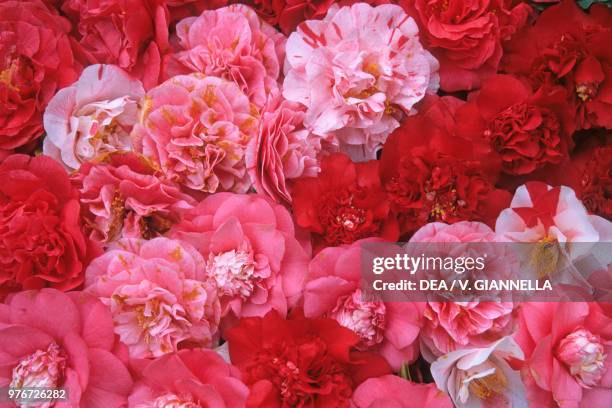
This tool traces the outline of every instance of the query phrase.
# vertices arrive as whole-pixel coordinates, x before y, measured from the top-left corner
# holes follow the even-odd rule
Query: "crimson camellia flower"
[[[609,43],[612,33],[612,10],[600,4],[592,6],[589,14],[584,13],[573,0],[567,0],[549,8],[539,16],[534,25],[517,34],[507,45],[503,67],[510,74],[527,76],[536,87],[551,85],[564,86],[568,92],[567,101],[575,107],[575,120],[578,128],[604,127],[612,129],[612,48]]]
[[[304,318],[300,310],[296,308],[288,320],[284,320],[274,310],[263,317],[242,318],[239,325],[230,330],[227,335],[231,360],[241,371],[243,381],[251,388],[246,407],[347,407],[354,388],[366,379],[387,374],[391,371],[383,357],[371,353],[354,351],[354,347],[360,342],[359,336],[338,324],[335,320],[327,318],[309,319]]]
[[[323,246],[333,246],[351,243],[359,239],[374,236],[379,236],[392,241],[398,237],[397,221],[390,215],[390,209],[378,176],[378,160],[364,163],[354,163],[344,154],[333,154],[322,159],[321,172],[316,178],[303,177],[296,181],[293,188],[293,206],[296,223],[313,233],[315,249],[319,249]]]
[[[534,95],[529,86],[516,78],[505,75],[497,75],[485,81],[481,90],[470,101],[457,111],[457,135],[472,140],[488,154],[497,154],[502,162],[502,170],[506,173],[514,175],[528,174],[549,164],[557,164],[568,157],[568,146],[571,142],[570,136],[574,129],[571,111],[567,108],[565,89],[557,87],[549,90],[542,88]]]
[[[463,220],[484,222],[492,226],[497,215],[510,201],[510,194],[495,187],[499,167],[494,157],[478,155],[477,147],[468,140],[460,138],[453,134],[455,108],[462,102],[452,97],[434,98],[429,99],[421,108],[421,114],[407,119],[389,138],[384,146],[381,158],[380,171],[382,182],[392,207],[392,211],[398,215],[402,234],[411,233],[428,222],[438,221],[451,223]]]
[[[41,1],[1,1],[0,7],[0,157],[3,150],[12,150],[28,144],[42,135],[42,114],[48,102],[59,89],[72,83],[78,76],[82,67],[75,57],[76,44],[68,35],[71,28],[68,20],[49,10]]]
[[[83,269],[95,255],[96,251],[82,231],[82,227],[79,217],[80,209],[78,192],[70,183],[68,176],[62,165],[50,158],[43,156],[33,158],[25,155],[16,154],[8,157],[0,165],[0,247],[0,299],[8,292],[30,289],[36,289],[47,286],[62,290],[69,290],[78,287],[84,280]]]

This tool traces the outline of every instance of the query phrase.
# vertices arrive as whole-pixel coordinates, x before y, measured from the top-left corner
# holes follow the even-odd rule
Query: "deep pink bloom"
[[[141,123],[136,125],[133,132],[135,149],[159,164],[166,175],[180,184],[193,190],[213,193],[217,191],[228,190],[245,193],[251,185],[244,159],[246,147],[251,139],[256,137],[258,126],[257,111],[252,109],[247,97],[235,83],[215,77],[207,77],[199,73],[173,77],[147,93],[141,113]]]
[[[149,241],[129,239],[118,241],[115,247],[93,261],[86,272],[86,291],[96,295],[110,308],[116,331],[123,343],[128,345],[131,358],[142,358],[157,357],[185,347],[214,347],[219,337],[217,331],[220,314],[220,308],[215,284],[205,279],[205,264],[200,254],[190,244],[165,238],[156,238]]]
[[[407,302],[384,303],[370,294],[361,291],[361,245],[365,242],[378,242],[377,238],[354,242],[351,246],[327,247],[317,254],[310,264],[304,291],[304,313],[306,317],[328,317],[334,319],[357,334],[360,338],[359,349],[380,353],[394,369],[398,370],[403,364],[412,362],[418,355],[418,345],[417,338],[419,334],[421,314],[415,304]]]
[[[225,408],[244,407],[248,393],[248,388],[240,379],[240,373],[236,368],[226,363],[215,351],[202,349],[181,350],[176,353],[168,354],[151,361],[144,366],[129,398],[129,406],[135,408],[164,408],[177,407],[185,408],[206,407]]]
[[[171,236],[189,242],[195,246],[204,258],[205,264],[202,274],[216,283],[221,303],[224,327],[231,326],[240,316],[263,316],[273,308],[285,316],[288,309],[295,304],[301,295],[309,254],[300,244],[295,237],[296,232],[289,212],[283,207],[260,195],[241,195],[229,193],[218,193],[208,197],[192,210],[185,213],[183,221],[171,229]]]
[[[25,291],[13,295],[6,304],[0,304],[0,387],[32,387],[63,388],[67,390],[68,401],[54,406],[110,408],[125,406],[132,387],[132,379],[122,360],[126,355],[116,343],[112,319],[107,308],[93,296],[80,292],[63,293],[53,289],[43,289],[39,291]]]

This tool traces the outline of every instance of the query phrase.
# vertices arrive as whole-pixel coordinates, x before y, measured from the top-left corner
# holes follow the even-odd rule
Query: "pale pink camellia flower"
[[[296,232],[289,212],[282,206],[261,195],[249,194],[217,193],[206,198],[197,206],[183,215],[183,220],[172,228],[170,236],[191,243],[204,256],[205,264],[202,273],[216,284],[222,310],[222,330],[231,327],[239,317],[262,316],[274,308],[284,316],[290,307],[294,306],[302,294],[303,283],[310,254],[309,249],[305,249],[296,238]]]
[[[250,99],[259,108],[263,107],[270,92],[277,89],[283,60],[286,38],[274,28],[259,18],[253,9],[243,4],[236,4],[214,10],[205,10],[200,16],[184,18],[176,26],[177,43],[174,47],[174,52],[169,57],[166,64],[166,77],[197,72],[226,79],[234,82]]]
[[[46,135],[43,145],[43,152],[73,170],[79,168],[82,163],[107,152],[132,150],[130,134],[134,125],[138,120],[139,103],[144,94],[143,86],[140,81],[131,77],[118,66],[97,64],[86,67],[77,82],[58,91],[48,104],[43,119]]]
[[[418,337],[420,330],[421,313],[415,304],[408,302],[382,302],[371,294],[362,292],[361,283],[361,245],[370,242],[382,242],[372,238],[357,241],[350,245],[325,248],[314,257],[309,265],[303,300],[305,317],[311,318],[323,316],[333,318],[341,325],[350,329],[361,337],[359,348],[377,352],[387,359],[392,368],[398,370],[403,364],[413,362],[418,356]]]
[[[132,152],[114,152],[82,165],[77,173],[73,175],[73,182],[78,186],[82,208],[82,214],[90,231],[90,237],[98,242],[107,243],[122,238],[142,238],[149,239],[163,234],[175,223],[179,221],[181,212],[194,206],[196,202],[192,197],[183,192],[177,184],[165,178],[156,166],[144,157]]]
[[[129,407],[136,408],[189,408],[206,407],[229,408],[245,406],[246,400],[249,392],[248,388],[240,379],[240,371],[224,361],[215,351],[203,349],[187,349],[160,357],[147,363],[138,375],[139,379],[129,397]]]
[[[469,347],[480,347],[510,334],[514,327],[514,319],[513,312],[516,306],[511,302],[478,301],[446,302],[430,301],[424,304],[423,313],[424,317],[422,330],[421,345],[424,358],[429,361],[454,350]],[[457,250],[459,243],[495,243],[501,241],[499,236],[486,224],[478,222],[461,221],[453,224],[448,224],[436,222],[427,224],[418,230],[410,239],[409,243],[441,243],[440,248],[447,244],[451,245],[448,250]],[[494,249],[494,244],[488,247]],[[487,267],[491,267],[489,260]],[[477,251],[482,248],[476,247]]]
[[[300,177],[315,177],[320,170],[319,157],[325,139],[304,128],[305,108],[301,104],[285,100],[279,93],[271,95],[263,113],[257,137],[252,139],[247,149],[246,156],[246,164],[255,188],[259,193],[267,195],[280,204],[291,204],[290,180]]]
[[[125,364],[126,350],[116,340],[111,316],[107,308],[93,296],[80,292],[63,293],[54,289],[43,289],[39,291],[24,291],[12,295],[6,303],[0,305],[0,387],[20,388],[24,387],[63,388],[67,390],[67,401],[40,403],[36,407],[124,407],[132,387],[132,378]]]
[[[348,153],[355,162],[375,159],[376,152],[390,134],[407,114],[413,113],[413,106],[424,97],[427,92],[436,92],[439,84],[437,60],[419,43],[417,24],[399,6],[387,4],[374,7],[364,3],[358,3],[351,6],[340,7],[333,5],[323,20],[307,20],[299,25],[297,31],[291,34],[286,44],[285,79],[283,85],[283,94],[286,99],[306,105],[305,126],[317,135],[335,135],[343,153]]]
[[[435,384],[420,384],[411,382],[395,375],[386,375],[381,377],[371,378],[365,381],[358,386],[353,393],[350,403],[350,408],[453,408],[450,398],[436,388]]]
[[[507,240],[514,242],[538,242],[542,243],[555,242],[566,247],[572,258],[582,254],[589,247],[578,244],[572,247],[571,243],[592,243],[612,241],[612,223],[602,217],[588,214],[587,210],[571,188],[564,186],[552,187],[541,182],[529,182],[517,188],[511,203],[511,207],[502,211],[496,221],[495,231]]]
[[[251,139],[256,137],[258,126],[258,111],[251,105],[247,97],[235,83],[216,77],[206,77],[202,74],[193,74],[173,77],[147,93],[141,113],[140,123],[135,126],[132,134],[135,149],[159,164],[166,175],[178,183],[193,190],[210,193],[223,190],[245,193],[251,185],[244,158],[246,147]]]
[[[217,344],[220,309],[216,286],[204,277],[205,263],[200,254],[187,243],[160,237],[148,241],[136,239],[126,239],[118,241],[115,247],[93,261],[86,271],[86,291],[99,297],[111,310],[116,332],[123,343],[127,345],[132,358],[145,358],[156,357],[176,351],[183,347],[213,347]]]
[[[521,320],[515,338],[525,353],[526,357],[523,375],[527,390],[527,396],[532,406],[538,408],[559,405],[563,407],[607,407],[612,399],[612,319],[601,306],[605,304],[578,302],[543,302],[533,303],[522,303],[519,316]]]
[[[521,380],[520,373],[512,368],[512,364],[517,363],[523,358],[523,354],[519,346],[509,336],[500,339],[483,348],[468,348],[454,351],[440,357],[431,364],[431,373],[438,388],[447,393],[453,401],[454,405],[459,408],[475,408],[479,407],[488,408],[508,407],[517,408],[527,408],[528,404],[525,395],[525,388]]]

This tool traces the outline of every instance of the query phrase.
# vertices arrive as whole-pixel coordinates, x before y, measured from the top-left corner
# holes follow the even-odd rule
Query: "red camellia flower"
[[[500,210],[506,207],[510,200],[510,194],[506,191],[496,189],[495,184],[499,170],[498,164],[495,158],[478,154],[478,146],[453,134],[455,109],[462,101],[452,97],[431,97],[421,108],[421,114],[409,118],[390,136],[383,148],[380,167],[381,179],[394,213],[398,215],[401,232],[408,234],[429,222],[438,221],[452,223],[463,220],[485,222],[492,227]]]
[[[497,154],[501,160],[503,172],[513,175],[521,175],[528,174],[549,164],[558,164],[568,156],[568,148],[573,130],[572,114],[565,101],[566,95],[564,88],[556,87],[551,90],[542,88],[534,95],[529,86],[517,79],[506,75],[496,75],[485,81],[481,90],[466,104],[457,111],[457,135],[472,140],[482,148],[486,154]]]
[[[305,319],[298,308],[288,320],[283,320],[274,310],[263,317],[242,318],[239,325],[229,331],[227,337],[231,360],[241,371],[243,381],[251,388],[246,407],[348,407],[350,398],[355,387],[368,378],[375,377],[389,373],[390,369],[383,357],[365,352],[357,352],[354,348],[360,341],[358,335],[338,324],[335,320],[327,318]]]
[[[397,221],[390,214],[390,208],[378,176],[378,160],[362,163],[353,163],[346,155],[337,153],[326,157],[322,160],[320,173],[316,178],[306,177],[297,179],[292,191],[294,214],[297,224],[313,233],[315,251],[323,246],[336,246],[342,244],[349,244],[359,239],[374,236],[379,236],[392,241],[398,237]]]
[[[416,19],[420,28],[421,38],[425,46],[440,61],[440,88],[446,91],[471,90],[479,87],[482,79],[496,73],[502,56],[502,42],[508,39],[518,29],[524,25],[531,10],[527,4],[510,0],[445,0],[441,1],[423,0],[402,0],[398,3],[404,7],[408,14]]]
[[[25,155],[14,154],[5,159],[0,165],[0,247],[0,299],[9,292],[48,286],[61,290],[72,290],[83,282],[83,271],[88,262],[95,254],[81,230],[79,219],[80,206],[77,190],[71,186],[64,168],[57,162],[50,158],[43,156],[33,158]]]
[[[115,64],[142,80],[146,90],[158,84],[161,66],[161,59],[168,46],[168,11],[163,0],[119,0],[97,1],[66,0],[61,8],[76,23],[79,41],[87,53],[91,63]]]
[[[567,101],[575,107],[575,121],[579,129],[598,127],[612,128],[612,48],[609,43],[612,36],[612,10],[602,5],[592,5],[589,15],[585,13],[571,0],[566,0],[545,10],[538,18],[534,26],[526,29],[519,33],[508,43],[503,65],[506,72],[527,76],[536,88],[552,84],[564,86],[568,90]]]
[[[0,157],[3,150],[8,151],[27,145],[42,135],[42,115],[48,102],[59,89],[72,83],[78,76],[82,68],[81,64],[75,59],[76,44],[67,36],[71,29],[69,21],[46,8],[41,1],[1,1],[0,9]]]

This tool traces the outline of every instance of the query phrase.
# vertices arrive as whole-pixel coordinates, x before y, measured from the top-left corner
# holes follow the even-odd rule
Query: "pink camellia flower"
[[[385,357],[393,369],[398,369],[405,363],[412,362],[418,355],[418,344],[417,339],[420,329],[420,312],[415,304],[408,302],[385,303],[377,299],[370,294],[362,292],[361,283],[361,243],[380,241],[377,239],[364,239],[345,246],[324,248],[310,263],[304,291],[304,313],[306,317],[331,317],[360,336],[361,340],[359,347],[364,350],[375,351]]]
[[[172,225],[180,220],[180,211],[193,207],[195,200],[181,191],[177,184],[164,178],[158,169],[144,157],[130,152],[114,152],[106,155],[95,162],[85,162],[73,177],[74,184],[78,185],[84,217],[88,222],[91,238],[100,242],[109,242],[121,238],[143,238],[148,239],[162,234],[169,230]]]
[[[274,28],[261,20],[251,8],[242,4],[236,4],[214,10],[207,10],[197,17],[188,17],[178,23],[176,29],[178,46],[167,62],[166,73],[167,77],[195,72],[200,72],[208,75],[220,77],[235,82],[258,108],[263,107],[271,90],[277,89],[284,53],[286,38]]]
[[[514,321],[513,316],[514,306],[512,302],[473,301],[455,302],[442,302],[430,301],[425,303],[423,312],[424,318],[421,340],[421,346],[424,358],[431,361],[440,356],[454,350],[468,347],[482,347],[493,341],[510,334],[514,327]],[[430,223],[419,229],[410,239],[410,243],[443,243],[453,245],[449,248],[456,249],[458,243],[493,243],[501,240],[485,223],[462,221],[450,225],[442,223]]]
[[[419,41],[417,24],[397,5],[384,5],[373,7],[363,2],[343,7],[332,6],[323,20],[308,20],[299,25],[297,31],[291,34],[287,42],[283,95],[289,100],[306,105],[305,125],[317,135],[334,134],[343,150],[355,160],[374,160],[376,151],[405,115],[412,112],[414,104],[423,98],[426,92],[434,92],[438,89],[437,61],[424,49]]]
[[[70,169],[78,169],[81,164],[103,153],[131,149],[130,133],[134,124],[138,121],[138,102],[144,95],[144,90],[140,81],[133,79],[121,69],[113,65],[92,65],[85,69],[76,83],[59,91],[50,101],[43,118],[44,125],[47,135],[44,140],[43,152],[60,162]]]
[[[215,284],[205,280],[205,263],[199,253],[189,244],[165,238],[156,238],[149,241],[129,239],[118,241],[115,247],[93,261],[86,272],[86,291],[96,295],[110,308],[117,333],[123,343],[128,345],[131,358],[157,357],[184,347],[214,347],[218,338],[217,330],[220,314],[220,308]]]
[[[308,177],[315,177],[320,170],[318,157],[321,150],[322,137],[316,135],[304,128],[303,123],[305,112],[304,107],[297,103],[285,100],[278,94],[271,97],[263,113],[257,138],[252,139],[247,149],[246,156],[246,164],[255,188],[258,192],[269,196],[277,202],[285,204],[291,203],[290,180],[303,176]]]
[[[393,375],[386,375],[380,377],[368,379],[356,388],[351,398],[351,407],[356,408],[421,408],[425,407],[430,408],[453,408],[450,398],[439,391],[434,384],[419,384],[408,381],[400,377]]]
[[[542,303],[524,303],[520,310],[521,323],[515,337],[526,355],[526,363],[523,372],[528,398],[532,406],[539,408],[559,405],[565,407],[607,407],[612,398],[612,318],[605,313],[600,304],[579,302],[569,303],[540,302]]]
[[[461,408],[481,407],[486,408],[500,407],[527,408],[528,404],[525,395],[525,388],[521,380],[519,372],[514,370],[511,365],[523,358],[523,354],[519,346],[509,337],[505,337],[483,348],[471,348],[453,351],[437,359],[431,366],[431,372],[437,386],[449,395],[456,407]]]
[[[147,363],[140,374],[140,379],[135,385],[129,399],[129,407],[138,408],[185,408],[208,407],[223,408],[244,407],[249,392],[248,388],[240,379],[240,372],[235,368],[227,363],[214,351],[202,349],[188,349],[165,355]]]
[[[515,242],[556,242],[567,247],[572,257],[578,256],[585,251],[586,246],[582,245],[571,247],[572,243],[587,243],[606,242],[612,240],[612,223],[604,218],[594,215],[589,215],[583,204],[576,196],[573,190],[567,186],[552,187],[540,182],[529,182],[517,188],[511,203],[511,207],[502,211],[496,221],[496,232],[508,240]]]
[[[205,265],[202,274],[216,283],[222,309],[224,330],[235,322],[236,318],[247,316],[263,316],[273,308],[285,316],[289,307],[293,306],[301,295],[309,254],[295,238],[295,229],[289,213],[285,208],[260,195],[241,195],[229,193],[218,193],[208,197],[193,209],[185,213],[182,222],[174,226],[169,235],[193,244],[204,257]]]
[[[94,297],[81,292],[62,293],[54,289],[43,289],[39,291],[24,291],[12,295],[6,304],[0,304],[0,387],[11,387],[15,388],[30,387],[63,388],[67,390],[67,401],[26,406],[49,407],[124,407],[132,387],[131,377],[121,358],[123,353],[115,338],[112,319],[107,308]]]
[[[141,122],[134,127],[133,135],[136,150],[153,159],[169,177],[188,188],[195,190],[213,193],[219,190],[231,190],[237,192],[246,192],[251,185],[246,169],[244,158],[246,147],[250,140],[256,136],[258,125],[256,110],[252,109],[247,97],[234,83],[215,77],[206,77],[200,73],[174,77],[148,92],[141,113]]]

